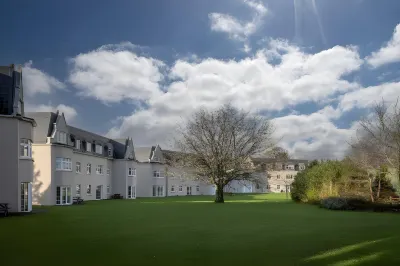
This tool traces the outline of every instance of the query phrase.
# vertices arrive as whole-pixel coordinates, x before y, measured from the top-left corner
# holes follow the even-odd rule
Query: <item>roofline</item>
[[[0,117],[5,118],[16,119],[27,122],[31,123],[33,127],[36,127],[37,125],[34,119],[28,117],[17,115],[1,115],[0,113]]]

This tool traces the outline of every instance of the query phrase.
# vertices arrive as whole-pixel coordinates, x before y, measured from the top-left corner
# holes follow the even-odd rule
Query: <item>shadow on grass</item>
[[[366,241],[355,244],[345,246],[323,252],[305,259],[303,261],[302,265],[330,265],[334,266],[365,265],[387,265],[387,259],[393,259],[393,265],[398,265],[399,257],[395,255],[397,251],[398,238],[390,237],[376,240]],[[383,259],[385,263],[380,263]]]

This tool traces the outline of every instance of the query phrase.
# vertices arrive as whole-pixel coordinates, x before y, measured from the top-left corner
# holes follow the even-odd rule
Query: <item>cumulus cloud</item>
[[[33,67],[33,61],[28,61],[30,62],[25,63],[23,67],[23,77],[24,91],[27,96],[33,96],[37,94],[47,94],[51,93],[55,89],[65,89],[65,84],[60,81],[54,77],[53,77],[46,73],[38,69]]]
[[[211,25],[211,30],[213,31],[225,33],[232,39],[244,42],[244,46],[243,50],[247,53],[251,51],[251,48],[248,42],[248,38],[256,32],[261,26],[264,18],[268,11],[266,7],[260,2],[252,1],[248,0],[244,2],[247,6],[253,10],[253,15],[251,21],[242,21],[228,14],[216,13],[210,13],[209,17]]]
[[[150,98],[160,96],[159,83],[163,78],[161,69],[164,65],[161,61],[148,57],[139,56],[128,48],[136,47],[133,44],[124,42],[120,45],[109,45],[103,46],[96,50],[80,54],[71,59],[72,69],[68,79],[79,91],[78,95],[95,98],[104,102],[119,102],[123,100],[147,100]]]
[[[63,113],[66,118],[67,122],[71,122],[74,121],[77,116],[77,112],[76,109],[70,106],[62,104],[55,106],[50,103],[48,104],[42,104],[36,105],[28,104],[25,106],[26,112],[56,112],[57,110],[61,113]]]
[[[383,65],[391,63],[400,62],[400,24],[398,24],[395,29],[392,37],[390,41],[387,43],[377,51],[372,53],[369,57],[366,58],[368,64],[375,68]]]

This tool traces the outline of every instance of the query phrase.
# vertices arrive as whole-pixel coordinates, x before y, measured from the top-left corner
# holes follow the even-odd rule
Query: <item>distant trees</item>
[[[274,147],[270,150],[266,152],[266,156],[270,158],[274,158],[275,159],[284,161],[290,159],[290,157],[289,152],[285,149],[281,147],[277,146],[275,147]]]
[[[273,126],[269,120],[237,109],[230,105],[225,105],[214,111],[202,109],[194,113],[191,118],[187,120],[179,130],[179,134],[176,141],[177,147],[181,152],[176,154],[179,158],[174,157],[175,162],[179,162],[185,167],[189,167],[199,179],[204,179],[209,182],[216,185],[216,194],[215,203],[224,203],[223,189],[226,185],[233,180],[251,180],[255,177],[252,174],[255,170],[251,161],[250,157],[257,154],[264,152],[266,148],[272,147],[273,143],[272,138]]]

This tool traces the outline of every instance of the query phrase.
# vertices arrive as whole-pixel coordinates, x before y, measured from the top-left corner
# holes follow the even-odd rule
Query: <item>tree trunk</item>
[[[370,187],[369,185],[370,191],[371,202],[374,202],[374,198],[372,186],[372,180],[370,177],[369,181]]]
[[[378,187],[376,199],[379,200],[380,196],[381,184],[381,178],[379,177],[378,183]]]
[[[216,194],[215,204],[216,203],[224,203],[224,199],[223,186],[221,185],[217,185]]]

